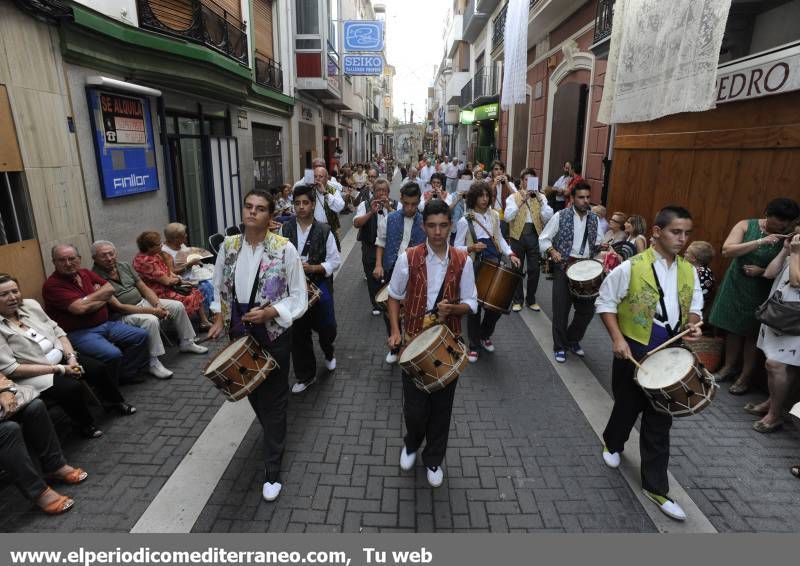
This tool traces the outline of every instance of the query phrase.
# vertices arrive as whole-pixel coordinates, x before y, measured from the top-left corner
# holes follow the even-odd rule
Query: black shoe
[[[103,432],[95,427],[94,424],[92,424],[81,428],[80,431],[83,436],[88,439],[94,439],[99,438],[103,436]]]
[[[136,413],[136,408],[133,406],[124,402],[119,403],[114,406],[121,416],[128,416],[132,415]]]

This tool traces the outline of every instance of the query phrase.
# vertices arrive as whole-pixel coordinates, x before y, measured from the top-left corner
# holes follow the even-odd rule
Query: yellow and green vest
[[[526,193],[519,189],[514,195],[514,199],[518,208],[517,214],[510,224],[509,230],[511,239],[520,240],[527,218],[527,206],[525,202]],[[541,217],[541,203],[538,198],[532,198],[528,200],[530,206],[531,218],[535,227],[537,235],[541,234],[543,227]]]
[[[643,252],[631,258],[631,275],[628,293],[618,306],[617,318],[621,332],[628,338],[645,345],[650,342],[653,321],[659,301],[659,295],[652,266],[656,260],[655,251],[651,247]],[[680,327],[686,324],[691,304],[694,288],[694,267],[680,256],[676,256],[677,268],[678,295],[681,313]]]

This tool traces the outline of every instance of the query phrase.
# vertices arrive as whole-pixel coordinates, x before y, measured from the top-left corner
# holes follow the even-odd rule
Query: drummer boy
[[[678,521],[685,520],[686,514],[677,502],[670,498],[667,470],[669,457],[669,434],[673,417],[655,410],[634,378],[635,367],[631,359],[641,360],[646,354],[686,328],[691,330],[689,337],[701,337],[703,298],[698,276],[693,266],[678,255],[688,242],[692,227],[691,215],[684,207],[666,206],[657,213],[654,223],[651,247],[627,260],[611,272],[602,284],[596,308],[613,342],[612,388],[614,397],[614,405],[603,435],[604,442],[603,459],[610,468],[617,468],[620,464],[620,455],[640,412],[642,416],[640,431],[641,477],[643,492],[664,514]]]
[[[388,307],[391,332],[387,342],[390,349],[399,348],[402,342],[399,319],[400,301],[404,301],[405,317],[405,343],[435,323],[445,324],[459,338],[461,333],[461,319],[464,315],[477,312],[477,296],[472,262],[465,251],[449,246],[451,218],[449,205],[439,199],[433,199],[425,205],[422,215],[427,242],[408,249],[398,257],[390,281]],[[427,469],[427,480],[432,487],[441,486],[444,476],[442,465],[447,445],[452,407],[457,379],[441,390],[429,394],[417,388],[408,374],[403,370],[403,412],[407,431],[400,457],[400,469],[407,471],[413,468],[418,450],[425,439],[426,445],[422,453],[422,460]]]

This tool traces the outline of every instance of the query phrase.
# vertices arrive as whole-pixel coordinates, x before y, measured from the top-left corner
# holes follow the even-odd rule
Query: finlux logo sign
[[[117,177],[113,179],[113,187],[116,189],[122,189],[142,187],[147,185],[150,175],[140,175],[130,174],[132,175],[121,177]]]

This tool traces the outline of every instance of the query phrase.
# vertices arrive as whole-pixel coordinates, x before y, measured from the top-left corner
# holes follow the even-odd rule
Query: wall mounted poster
[[[113,198],[157,190],[159,187],[152,122],[148,98],[126,95],[93,89],[87,89],[87,93],[99,174],[103,198]]]

